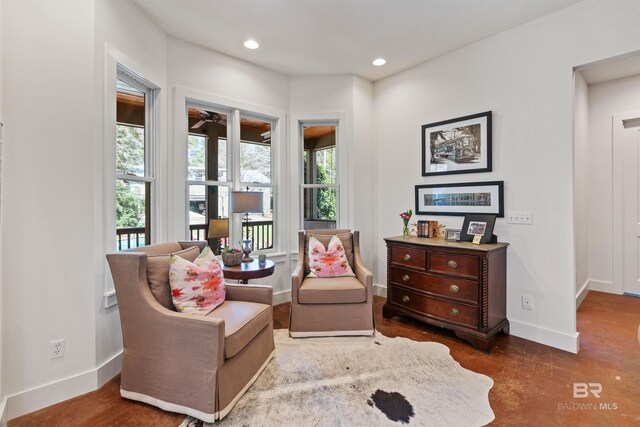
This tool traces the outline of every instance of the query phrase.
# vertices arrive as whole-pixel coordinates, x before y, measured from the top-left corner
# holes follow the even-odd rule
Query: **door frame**
[[[624,129],[622,122],[626,120],[636,119],[640,117],[640,111],[634,111],[612,115],[612,173],[613,227],[613,254],[612,258],[613,264],[613,281],[611,289],[614,293],[621,295],[624,293],[624,286],[623,281],[624,277],[623,266],[623,234],[624,230],[623,215],[623,172],[622,168],[623,158],[623,151],[621,143]]]

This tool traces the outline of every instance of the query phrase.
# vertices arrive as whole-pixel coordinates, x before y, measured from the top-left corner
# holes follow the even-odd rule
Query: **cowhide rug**
[[[275,330],[276,355],[257,380],[223,420],[216,422],[216,426],[376,426],[380,425],[451,426],[478,426],[487,424],[495,418],[489,403],[488,394],[493,385],[491,378],[463,368],[450,356],[448,346],[432,342],[417,342],[403,338],[388,338],[378,333],[373,337],[350,337],[291,339],[286,330]],[[199,427],[204,425],[201,421],[187,417],[180,427]]]

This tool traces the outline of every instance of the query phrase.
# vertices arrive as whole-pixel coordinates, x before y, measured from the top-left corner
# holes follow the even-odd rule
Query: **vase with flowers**
[[[406,211],[401,213],[400,216],[402,218],[403,222],[403,238],[409,238],[409,229],[408,227],[409,221],[412,215],[412,210],[410,209]]]

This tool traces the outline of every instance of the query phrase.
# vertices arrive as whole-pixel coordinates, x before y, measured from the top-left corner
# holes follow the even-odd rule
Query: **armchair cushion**
[[[310,274],[309,257],[309,243],[311,238],[314,237],[324,245],[324,247],[328,247],[332,237],[335,235],[339,237],[344,247],[345,252],[349,265],[353,270],[354,266],[353,241],[352,235],[350,232],[335,234],[315,234],[311,232],[307,232],[305,237],[304,252],[305,275]]]
[[[225,358],[230,358],[234,356],[241,350],[271,322],[272,314],[271,305],[241,301],[231,301],[227,300],[206,316],[223,319],[225,323]]]
[[[169,280],[170,259],[171,253],[166,254],[150,255],[147,256],[147,280],[151,291],[156,300],[163,306],[169,310],[176,311],[172,301],[171,290]],[[195,260],[200,253],[200,249],[195,245],[186,249],[177,251],[173,253],[191,262]]]
[[[225,301],[225,284],[222,270],[217,259],[208,245],[193,262],[188,261],[177,255],[171,255],[169,278],[172,294],[173,304],[179,312],[191,314],[207,314]]]
[[[367,294],[365,286],[354,277],[320,278],[312,278],[308,277],[303,280],[298,292],[298,302],[301,304],[329,304],[352,303],[363,303],[367,301]]]
[[[310,270],[309,277],[325,278],[336,277],[351,277],[355,276],[350,266],[346,257],[345,250],[340,238],[336,236],[332,236],[328,246],[325,247],[321,242],[314,237],[310,237],[308,250],[309,254],[309,262]]]

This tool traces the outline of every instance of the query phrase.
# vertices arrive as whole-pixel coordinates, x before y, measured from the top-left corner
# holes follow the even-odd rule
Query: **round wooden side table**
[[[239,283],[248,284],[248,280],[266,277],[272,275],[274,271],[275,263],[270,260],[266,260],[265,264],[262,266],[256,258],[251,262],[243,262],[239,265],[235,266],[227,266],[221,263],[224,277],[226,279],[238,280]]]

